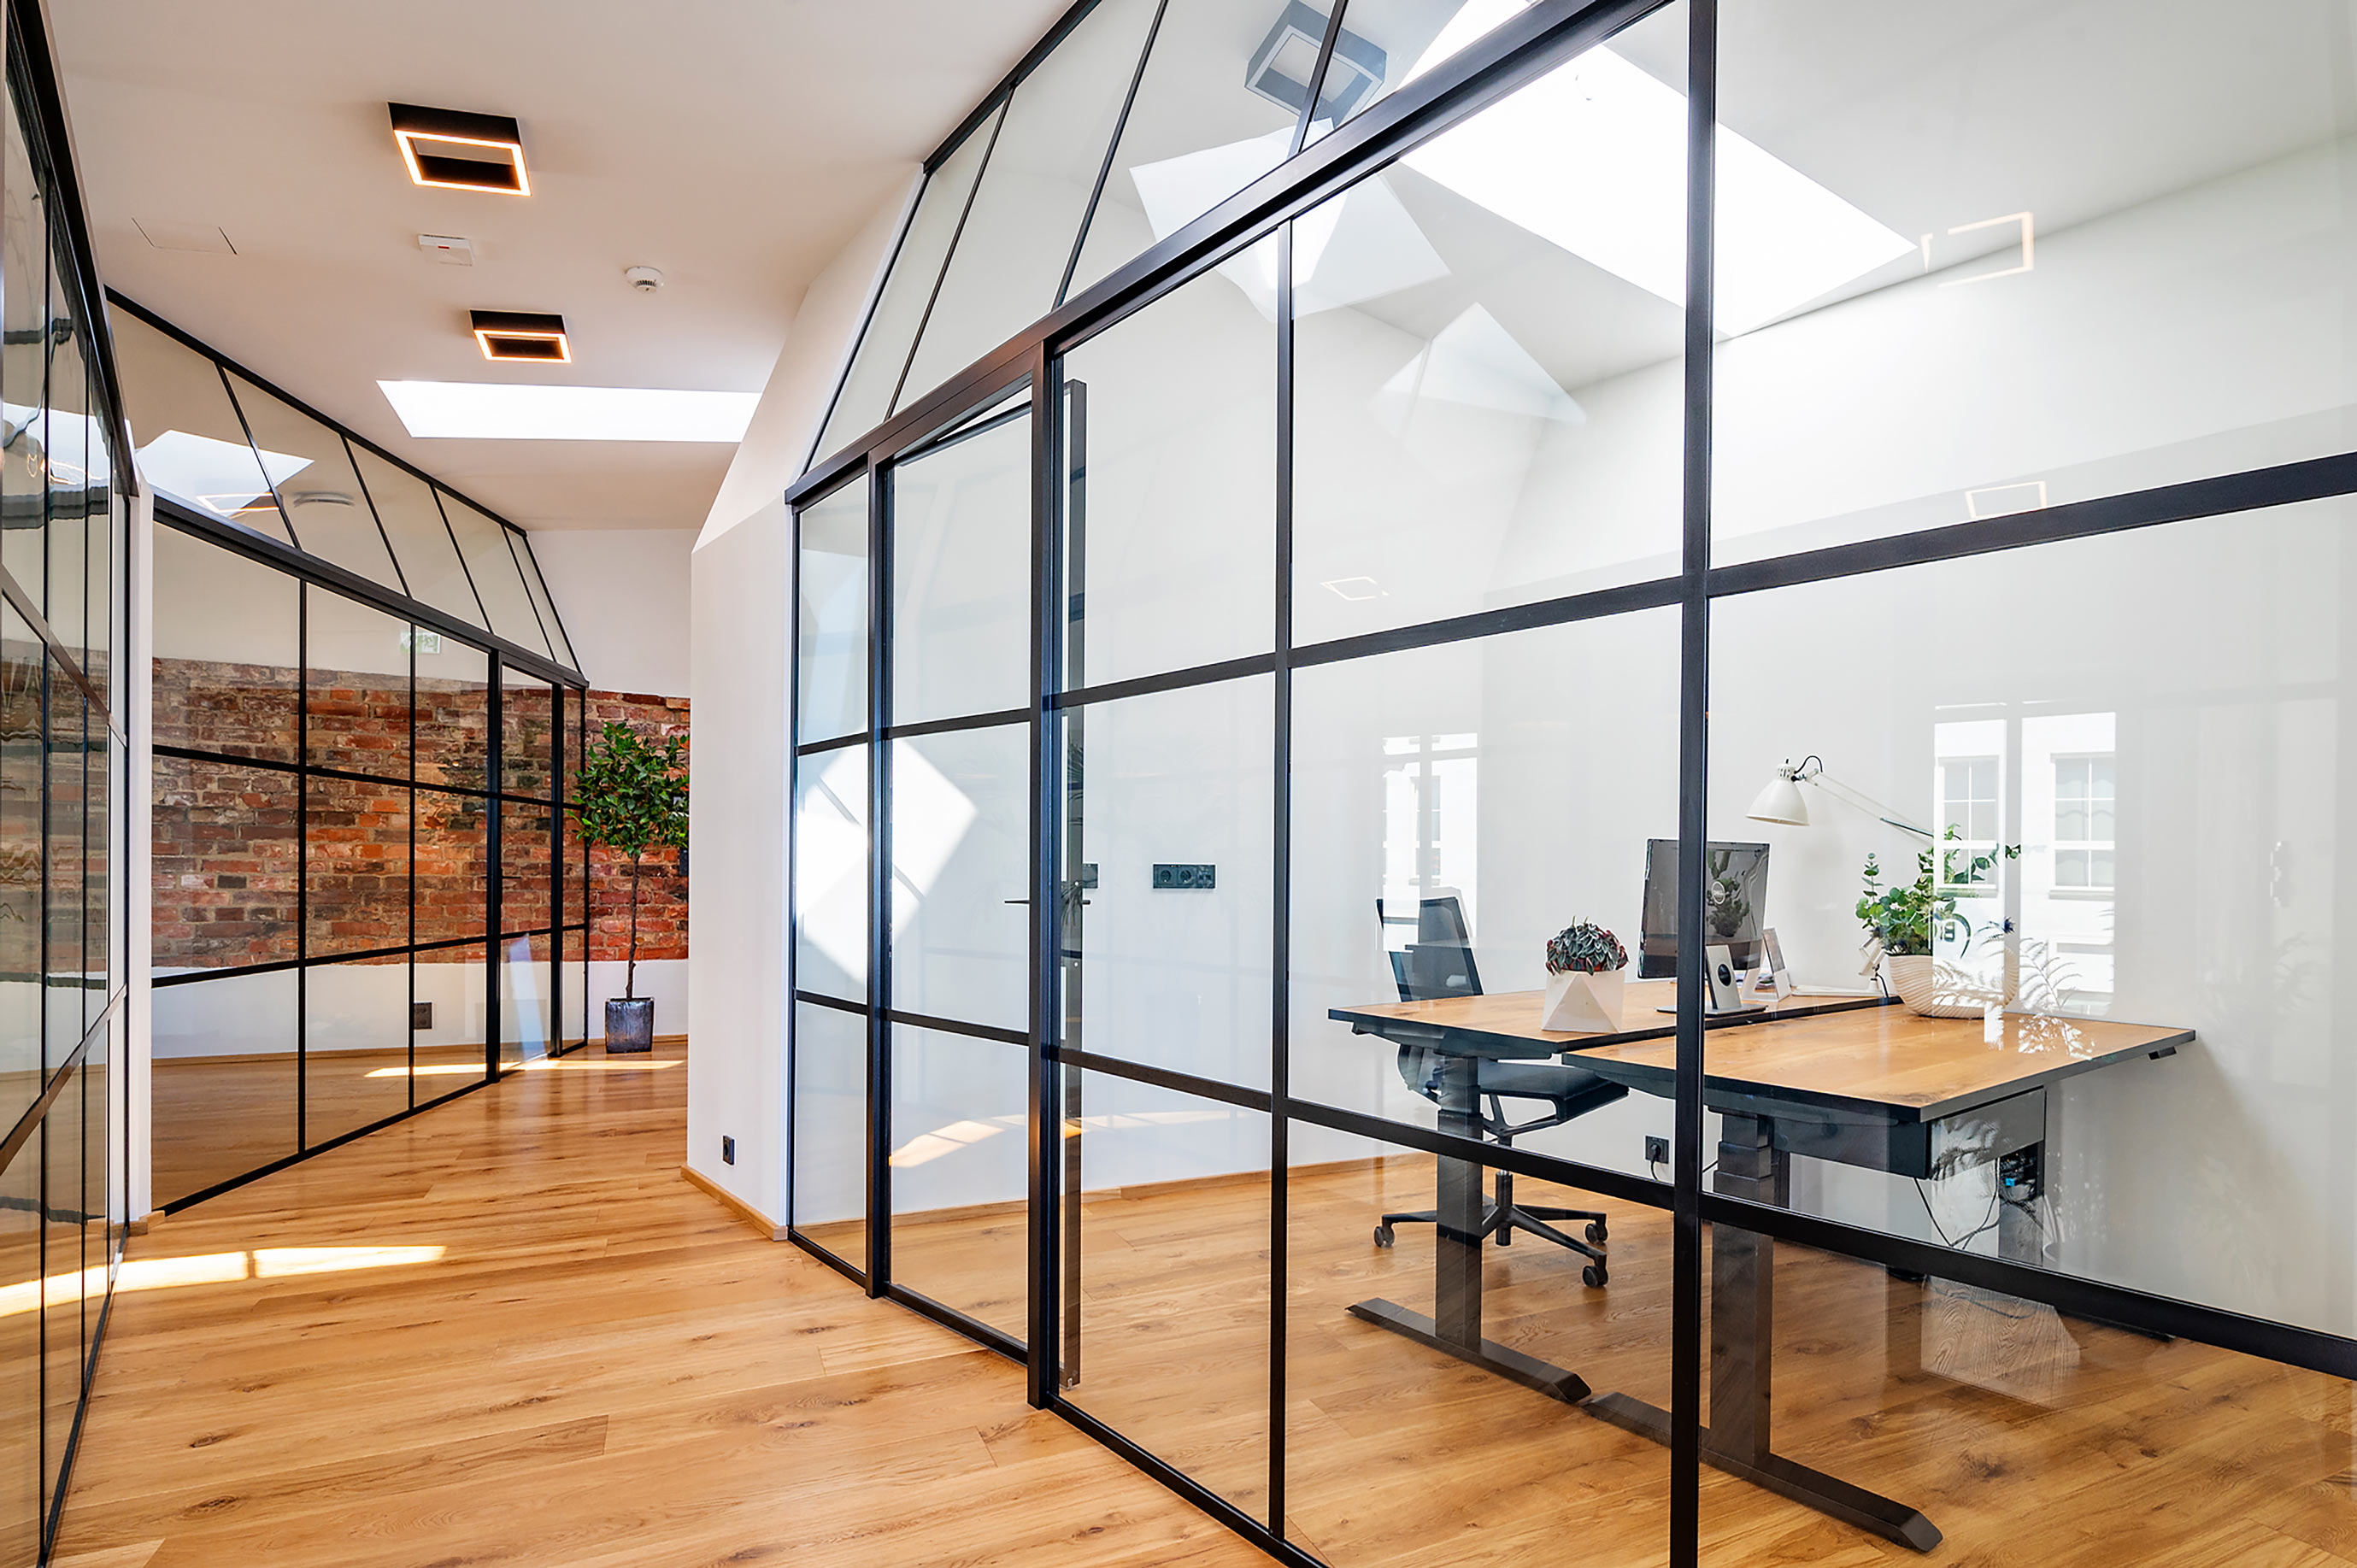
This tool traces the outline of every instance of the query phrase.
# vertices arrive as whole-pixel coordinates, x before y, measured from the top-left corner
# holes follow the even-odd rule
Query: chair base
[[[1583,1282],[1594,1288],[1609,1283],[1608,1256],[1603,1245],[1609,1239],[1607,1217],[1603,1212],[1544,1207],[1523,1207],[1509,1201],[1502,1203],[1484,1199],[1484,1219],[1480,1233],[1471,1239],[1476,1243],[1494,1236],[1501,1246],[1509,1245],[1513,1233],[1518,1230],[1554,1243],[1590,1260],[1583,1273]],[[1394,1245],[1395,1226],[1414,1223],[1438,1224],[1438,1215],[1433,1210],[1385,1214],[1373,1233],[1376,1246],[1385,1248]],[[1587,1241],[1578,1240],[1549,1224],[1549,1220],[1586,1220]]]

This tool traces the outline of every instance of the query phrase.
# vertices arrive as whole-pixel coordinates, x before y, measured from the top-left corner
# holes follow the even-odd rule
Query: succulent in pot
[[[1568,927],[1549,940],[1546,947],[1547,981],[1542,1019],[1543,1029],[1576,1033],[1614,1033],[1620,1030],[1628,951],[1614,933],[1595,922],[1583,920]]]

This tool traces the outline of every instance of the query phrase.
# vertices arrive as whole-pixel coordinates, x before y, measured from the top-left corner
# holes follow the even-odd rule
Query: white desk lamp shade
[[[1790,825],[1807,826],[1810,820],[1805,803],[1791,768],[1783,767],[1755,798],[1746,815],[1751,820]]]

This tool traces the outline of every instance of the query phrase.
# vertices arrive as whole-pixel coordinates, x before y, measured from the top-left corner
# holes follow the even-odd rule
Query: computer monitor
[[[1763,931],[1769,844],[1712,842],[1706,845],[1705,932],[1706,945],[1728,947],[1733,965],[1745,971],[1759,968],[1764,954]],[[1678,955],[1679,843],[1674,839],[1649,839],[1641,917],[1638,975],[1644,980],[1674,977]]]

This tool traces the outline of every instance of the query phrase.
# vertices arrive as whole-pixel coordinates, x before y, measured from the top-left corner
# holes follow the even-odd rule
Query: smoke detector
[[[624,271],[624,279],[634,289],[642,293],[653,293],[663,286],[663,276],[656,268],[638,264]]]

